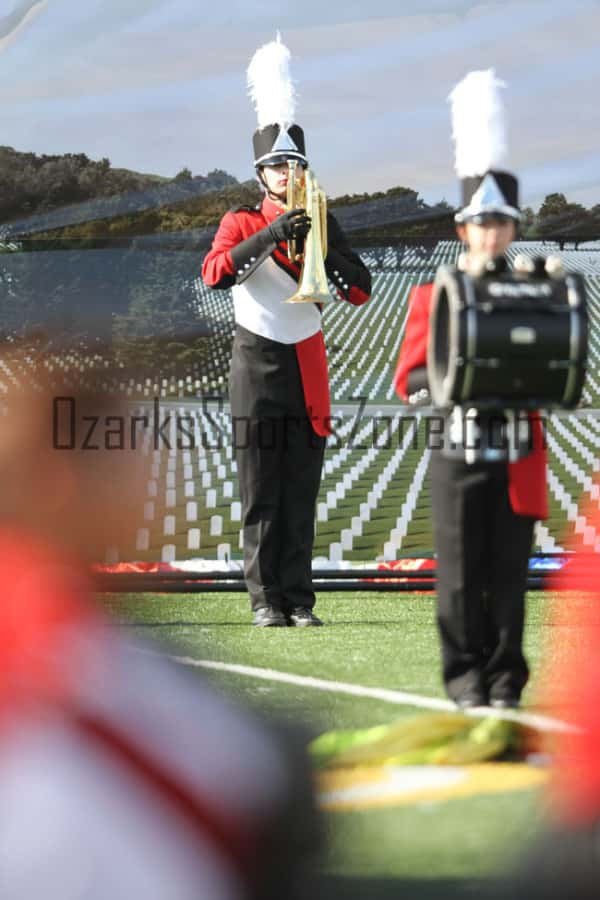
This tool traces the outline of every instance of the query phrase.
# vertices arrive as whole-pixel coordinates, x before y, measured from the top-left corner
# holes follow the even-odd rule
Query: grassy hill
[[[238,185],[236,178],[221,170],[215,170],[205,175],[194,175],[186,168],[172,178],[112,167],[109,159],[91,160],[83,153],[56,155],[25,153],[6,146],[0,146],[0,220],[8,234],[29,234],[63,230],[67,226],[84,227],[105,220],[142,216],[149,210],[158,209]],[[152,221],[152,230],[156,230],[157,222]]]
[[[216,169],[205,175],[194,175],[185,167],[173,178],[112,167],[109,159],[91,160],[83,153],[52,155],[21,152],[7,146],[0,146],[0,230],[6,236],[13,237],[37,235],[44,238],[101,240],[146,235],[205,231],[214,227],[228,209],[243,204],[255,205],[263,195],[255,179],[240,183],[224,170]],[[396,243],[406,236],[448,238],[454,235],[453,210],[445,201],[432,205],[427,205],[413,188],[394,186],[383,192],[351,194],[328,199],[344,229],[352,233],[354,242],[362,246]],[[569,202],[563,193],[549,194],[537,213],[528,208],[523,210],[521,234],[529,238],[550,237],[563,241],[581,241],[596,238],[600,221],[600,204],[588,210],[578,204]]]

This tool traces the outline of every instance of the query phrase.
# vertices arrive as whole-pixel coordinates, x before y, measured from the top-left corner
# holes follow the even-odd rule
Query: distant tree
[[[190,169],[185,167],[179,171],[173,179],[173,181],[177,182],[181,182],[188,181],[193,179],[193,175]]]
[[[594,231],[600,233],[600,204],[595,204],[589,211],[590,228]]]
[[[156,178],[123,170],[113,170],[109,159],[105,157],[98,161],[91,160],[83,153],[57,155],[21,153],[9,147],[0,147],[0,221],[7,222],[16,218],[49,212],[73,204],[77,204],[98,198],[114,197],[121,194],[139,192],[156,185]]]
[[[564,213],[568,206],[568,201],[563,193],[552,193],[546,196],[538,212],[538,219],[545,219],[560,215]]]
[[[521,236],[526,237],[533,236],[533,231],[535,224],[536,217],[532,207],[524,207],[521,211],[521,217],[519,229]]]
[[[332,207],[355,205],[359,203],[389,199],[396,199],[401,198],[406,200],[407,206],[411,206],[415,208],[420,208],[425,204],[414,189],[401,186],[395,186],[384,192],[378,191],[373,193],[347,194],[332,198],[329,202]]]
[[[553,193],[546,196],[537,214],[535,225],[535,232],[539,237],[580,231],[584,231],[590,227],[589,213],[581,204],[569,202],[563,193]]]

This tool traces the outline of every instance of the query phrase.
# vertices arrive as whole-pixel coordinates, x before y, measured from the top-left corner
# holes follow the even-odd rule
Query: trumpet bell
[[[326,303],[333,300],[328,284],[324,261],[327,251],[327,203],[325,193],[320,189],[316,180],[308,169],[305,175],[306,200],[307,210],[311,218],[311,228],[305,240],[304,251],[304,258],[297,291],[293,296],[282,302],[288,303]]]
[[[282,302],[289,303],[324,303],[329,302],[333,299],[326,280],[324,286],[320,281],[312,286],[308,286],[304,282],[302,288],[291,297]]]

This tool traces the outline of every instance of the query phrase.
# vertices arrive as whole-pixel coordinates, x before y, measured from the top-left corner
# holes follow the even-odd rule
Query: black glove
[[[241,284],[266,260],[281,241],[286,241],[291,238],[302,242],[309,230],[311,221],[304,209],[296,209],[281,215],[270,224],[241,242],[230,251],[235,269],[234,277],[237,284]],[[298,253],[302,248],[298,246]]]
[[[271,235],[277,243],[290,240],[303,240],[309,232],[311,225],[311,220],[304,209],[294,209],[276,218],[268,227]]]

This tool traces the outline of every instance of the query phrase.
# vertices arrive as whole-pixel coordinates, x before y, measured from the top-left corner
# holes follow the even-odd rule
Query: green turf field
[[[220,661],[372,687],[400,690],[428,697],[442,697],[433,597],[427,594],[326,593],[318,598],[318,611],[327,626],[320,629],[252,629],[246,597],[242,594],[184,595],[104,595],[104,604],[119,623],[133,627],[136,633],[168,646],[174,653],[195,659]],[[491,876],[505,872],[516,855],[540,828],[542,813],[536,788],[509,792],[381,808],[327,813],[325,817],[329,841],[321,866],[327,880],[327,897],[420,898],[480,895]],[[420,712],[416,708],[263,680],[237,674],[212,672],[203,674],[239,700],[295,723],[305,723],[309,735],[333,728],[357,727],[387,722]],[[530,593],[525,648],[534,675],[524,695],[525,706],[531,705],[545,641],[552,629],[550,594]]]

